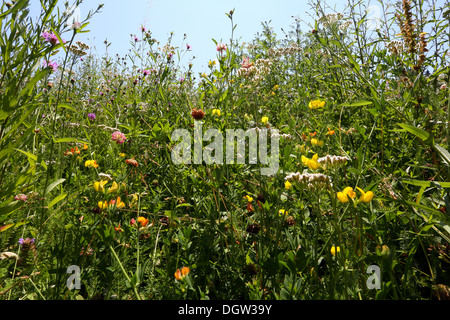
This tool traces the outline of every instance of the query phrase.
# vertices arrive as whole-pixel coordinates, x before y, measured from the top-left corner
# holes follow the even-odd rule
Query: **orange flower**
[[[125,161],[127,165],[134,166],[134,167],[138,167],[138,162],[136,160],[132,159],[126,159]]]
[[[326,128],[328,129],[328,131],[326,135],[331,135],[329,136],[334,135],[335,131],[336,130],[330,130],[330,128]]]
[[[142,227],[144,227],[148,224],[149,220],[147,218],[140,216],[142,217],[138,217],[138,219],[137,219],[139,223],[140,223]]]
[[[174,275],[176,279],[177,280],[181,281],[180,280],[184,279],[184,278],[188,273],[189,275],[190,269],[188,267],[184,267],[180,269],[177,269]]]
[[[193,108],[191,113],[192,117],[196,120],[200,120],[203,119],[204,115],[205,117],[205,112],[203,110],[199,109],[200,110],[194,109]]]

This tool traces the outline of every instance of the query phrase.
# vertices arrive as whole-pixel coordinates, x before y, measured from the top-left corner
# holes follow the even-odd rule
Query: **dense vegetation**
[[[450,5],[421,0],[376,4],[382,18],[376,24],[369,19],[363,2],[350,1],[344,13],[335,12],[321,2],[310,2],[316,25],[306,26],[298,16],[280,38],[266,21],[252,43],[242,43],[234,37],[234,10],[223,16],[232,23],[228,43],[210,42],[218,50],[203,73],[195,74],[192,61],[184,66],[179,60],[190,51],[187,44],[162,43],[143,27],[131,38],[129,55],[121,57],[107,51],[101,58],[77,38],[101,10],[90,12],[84,21],[71,21],[69,12],[58,12],[57,0],[42,0],[42,12],[37,20],[29,16],[29,0],[20,0],[2,4],[0,12],[0,96],[0,299],[450,299],[450,226],[449,81]],[[178,142],[171,139],[175,129],[192,129],[199,121],[207,129],[279,130],[279,168],[275,175],[261,175],[262,164],[173,163],[172,152]]]

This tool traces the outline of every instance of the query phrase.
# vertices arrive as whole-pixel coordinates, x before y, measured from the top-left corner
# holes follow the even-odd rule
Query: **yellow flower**
[[[269,121],[268,117],[265,116],[261,118],[263,119],[261,120],[263,124],[265,124]]]
[[[316,109],[323,108],[325,104],[325,101],[318,100],[315,100],[311,101],[308,105],[308,107],[311,109]]]
[[[335,132],[335,130],[330,130],[332,129],[328,128],[328,131],[326,135],[333,135]]]
[[[109,206],[113,207],[114,205],[116,209],[120,209],[125,207],[125,206],[124,202],[122,202],[120,197],[118,197],[117,200],[112,200],[109,202]]]
[[[119,153],[119,156],[122,157],[126,157],[126,154],[124,153]]]
[[[333,256],[334,256],[338,253],[340,252],[340,248],[341,247],[337,246],[338,247],[332,246],[330,251]]]
[[[312,170],[317,170],[320,166],[320,165],[317,160],[318,158],[318,154],[315,154],[311,159],[304,156],[302,156],[302,163],[306,166],[310,168]]]
[[[97,160],[87,160],[85,163],[85,167],[92,167],[97,168],[98,166],[97,162],[95,161]]]
[[[104,185],[108,183],[108,181],[106,180],[100,180],[102,181],[98,181],[94,182],[94,190],[98,192],[103,193],[105,191],[104,186]]]
[[[349,201],[348,197],[352,198],[353,200],[356,196],[356,194],[354,191],[352,187],[346,187],[342,192],[338,192],[337,195],[338,200],[343,203],[345,203]]]
[[[317,145],[321,147],[323,145],[324,141],[321,141],[316,138],[312,138],[311,140],[311,144],[315,146]]]
[[[137,204],[138,200],[138,196],[137,194],[133,194],[132,196],[132,200],[130,206],[133,207]]]
[[[220,116],[221,115],[221,111],[218,109],[213,109],[212,112],[213,116],[214,115]]]
[[[251,196],[247,195],[243,198],[246,198],[248,202],[252,202],[253,200],[253,198]]]
[[[373,198],[374,197],[374,193],[371,191],[366,192],[360,188],[358,186],[357,188],[361,193],[361,197],[360,195],[359,201],[366,203],[370,202]]]
[[[98,207],[102,210],[106,210],[108,207],[108,203],[105,201],[102,202],[101,200],[99,203],[98,201]]]
[[[88,145],[86,144],[83,145],[83,150],[87,150],[88,149]]]
[[[115,193],[118,191],[119,187],[119,185],[114,181],[111,187],[109,188],[107,192],[108,194]]]
[[[285,184],[285,189],[289,190],[292,186],[292,184],[288,181],[286,181]]]
[[[210,60],[209,62],[209,66],[214,66],[216,63],[216,61],[214,60]]]
[[[280,216],[287,215],[288,215],[288,212],[286,210],[282,209],[280,209],[278,213],[279,213]]]

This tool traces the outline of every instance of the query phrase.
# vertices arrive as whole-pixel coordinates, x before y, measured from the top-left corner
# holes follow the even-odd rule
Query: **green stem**
[[[138,300],[142,300],[138,293],[136,288],[135,286],[131,284],[131,280],[124,268],[119,258],[111,245],[109,245],[109,248],[120,267],[122,272],[125,276],[128,282],[132,286],[133,290],[134,293],[137,299]]]

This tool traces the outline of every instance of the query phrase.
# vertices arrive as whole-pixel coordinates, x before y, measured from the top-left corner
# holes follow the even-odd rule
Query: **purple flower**
[[[20,245],[29,244],[33,244],[35,242],[35,238],[29,239],[31,238],[25,238],[27,239],[20,238],[18,242]]]
[[[134,41],[136,42],[140,41],[139,40],[137,36],[134,36]]]
[[[150,70],[143,70],[144,77],[145,76],[146,76],[150,74]]]
[[[59,66],[56,62],[52,62],[50,61],[44,60],[43,65],[45,67],[50,68],[54,71],[57,71]]]
[[[95,120],[96,117],[95,113],[88,113],[88,117],[91,121]]]
[[[53,46],[54,46],[60,43],[57,36],[52,32],[52,33],[47,32],[43,32],[41,35],[43,38]],[[63,43],[66,43],[65,39],[64,41],[63,39]]]

